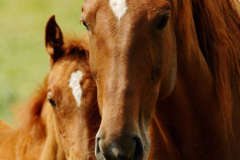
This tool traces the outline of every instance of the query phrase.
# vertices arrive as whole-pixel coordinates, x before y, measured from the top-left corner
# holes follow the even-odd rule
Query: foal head
[[[82,20],[89,33],[90,41],[90,66],[98,86],[98,99],[100,111],[102,118],[100,129],[97,135],[96,155],[100,160],[104,157],[107,159],[142,159],[147,157],[149,143],[147,131],[154,112],[155,106],[157,99],[162,99],[168,96],[174,88],[176,76],[176,47],[171,14],[171,5],[169,0],[87,0],[83,6]]]
[[[50,63],[51,69],[48,80],[48,89],[47,98],[51,105],[54,113],[54,122],[57,133],[57,137],[59,137],[59,144],[62,146],[67,158],[74,159],[92,159],[94,155],[90,152],[94,147],[94,135],[98,128],[97,123],[100,123],[99,119],[96,101],[96,85],[90,71],[87,58],[88,50],[88,44],[87,40],[83,38],[79,39],[64,39],[61,30],[57,24],[54,16],[49,19],[46,28],[46,36],[45,43],[47,51],[50,56]]]

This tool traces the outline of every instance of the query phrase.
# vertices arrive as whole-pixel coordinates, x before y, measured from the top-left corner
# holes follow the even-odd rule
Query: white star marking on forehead
[[[126,4],[126,0],[110,0],[109,5],[110,3],[110,6],[118,20],[118,24],[119,23],[121,19],[126,13],[128,8]]]
[[[75,71],[77,72],[73,72],[71,75],[69,82],[69,87],[72,89],[72,93],[77,103],[78,108],[79,107],[81,103],[81,99],[82,91],[80,84],[81,78],[82,80],[82,75],[83,75],[81,71]]]

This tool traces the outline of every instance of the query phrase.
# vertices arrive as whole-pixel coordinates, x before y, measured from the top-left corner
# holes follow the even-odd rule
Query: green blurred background
[[[38,85],[42,83],[44,78],[49,71],[48,56],[45,49],[44,42],[44,32],[46,23],[50,16],[54,14],[56,15],[56,20],[63,32],[80,34],[84,32],[84,27],[80,25],[81,6],[85,0],[6,0],[0,0],[0,118],[11,123],[11,111],[12,105],[16,104],[19,105],[24,103],[31,95],[38,86]]]

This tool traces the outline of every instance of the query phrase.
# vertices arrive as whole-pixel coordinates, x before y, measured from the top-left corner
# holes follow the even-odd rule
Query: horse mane
[[[47,81],[48,75],[45,79],[43,84],[39,86],[38,90],[36,90],[31,98],[22,106],[20,106],[14,107],[15,119],[18,124],[18,129],[22,132],[35,135],[37,139],[38,138],[45,137],[46,135],[46,126],[44,121],[43,118],[42,112],[47,95]]]
[[[89,47],[88,37],[87,33],[83,34],[82,36],[78,36],[75,34],[70,34],[72,35],[65,33],[67,34],[63,34],[68,36],[65,37],[64,35],[64,44],[63,46],[65,54],[74,53],[73,51],[72,53],[73,50],[82,51],[84,50],[85,52],[84,51],[84,55],[86,51],[88,55]],[[81,53],[83,52],[79,52]],[[87,54],[86,56],[88,56]]]
[[[196,45],[201,51],[205,58],[210,70],[211,70],[214,80],[215,89],[217,94],[220,107],[222,111],[226,127],[227,127],[228,131],[232,132],[232,108],[236,99],[239,98],[240,88],[240,23],[240,16],[238,15],[236,7],[233,0],[218,0],[214,1],[204,0],[171,0],[173,9],[173,21],[177,42],[177,48],[190,56],[191,52],[190,47],[192,39]]]

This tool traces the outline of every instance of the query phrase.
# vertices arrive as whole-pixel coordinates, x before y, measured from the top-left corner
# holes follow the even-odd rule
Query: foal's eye
[[[170,16],[169,14],[164,14],[166,15],[163,15],[160,21],[159,21],[157,25],[157,29],[162,29],[166,27],[168,22],[168,20]]]
[[[52,98],[52,93],[50,92],[47,93],[47,98],[49,102],[52,106],[52,107],[56,107],[57,106],[55,102]]]
[[[52,107],[56,107],[56,104],[53,99],[48,99],[50,104],[51,104]]]

